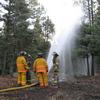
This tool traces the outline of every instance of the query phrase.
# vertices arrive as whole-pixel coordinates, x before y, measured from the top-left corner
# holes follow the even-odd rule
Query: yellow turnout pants
[[[22,85],[26,85],[26,72],[18,72],[18,84]]]
[[[39,81],[39,83],[41,87],[45,87],[48,86],[48,77],[47,73],[42,72],[38,72],[37,75],[37,77]]]

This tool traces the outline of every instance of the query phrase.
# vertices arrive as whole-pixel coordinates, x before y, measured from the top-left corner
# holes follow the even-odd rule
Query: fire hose
[[[28,85],[17,87],[9,88],[0,90],[0,93],[12,91],[23,89],[28,88],[34,86],[35,86],[39,83],[37,82],[34,83],[29,85]]]

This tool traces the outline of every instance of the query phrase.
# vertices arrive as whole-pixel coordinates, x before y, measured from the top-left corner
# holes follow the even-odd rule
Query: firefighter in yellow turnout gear
[[[37,77],[39,81],[39,83],[41,87],[45,87],[48,86],[48,66],[46,60],[44,59],[42,54],[38,54],[38,56],[36,60],[34,62],[33,66],[33,70],[36,74]]]
[[[29,68],[28,66],[24,55],[25,55],[25,52],[23,51],[22,50],[17,58],[16,62],[18,74],[18,82],[17,80],[18,85],[26,85],[26,73]]]

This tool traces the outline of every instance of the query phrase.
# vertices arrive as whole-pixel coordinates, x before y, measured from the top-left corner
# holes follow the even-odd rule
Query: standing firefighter
[[[26,57],[28,66],[29,66],[29,68],[26,73],[26,76],[27,84],[31,84],[31,71],[30,73],[31,69],[31,62],[32,58],[31,55],[28,54]]]
[[[46,60],[44,59],[42,54],[40,53],[39,53],[37,58],[34,62],[33,66],[33,70],[36,74],[39,81],[39,83],[41,87],[45,87],[48,86],[48,66]]]
[[[21,51],[18,57],[17,58],[16,62],[18,73],[18,85],[26,85],[26,73],[28,69],[29,69],[25,58],[25,53],[27,52]]]
[[[53,76],[54,84],[57,84],[59,81],[59,74],[58,76],[59,70],[59,64],[60,66],[59,56],[55,51],[53,54]]]

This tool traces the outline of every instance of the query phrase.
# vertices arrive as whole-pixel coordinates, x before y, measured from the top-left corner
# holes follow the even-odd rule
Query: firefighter
[[[26,76],[27,84],[31,84],[31,71],[30,73],[31,66],[31,62],[32,58],[31,55],[27,54],[26,56],[28,67],[29,65],[29,68],[26,73]]]
[[[39,82],[41,88],[42,87],[47,87],[48,85],[48,66],[46,61],[43,57],[43,54],[39,53],[37,58],[34,62],[33,67],[33,71],[35,72]]]
[[[54,85],[57,84],[58,84],[59,80],[59,64],[60,66],[59,56],[55,51],[53,54],[53,61],[52,59],[53,63],[53,79],[54,83],[53,81]]]
[[[16,62],[18,74],[18,85],[22,85],[20,86],[26,85],[26,73],[29,68],[26,61],[25,56],[26,52],[23,51],[22,50],[17,58]]]

